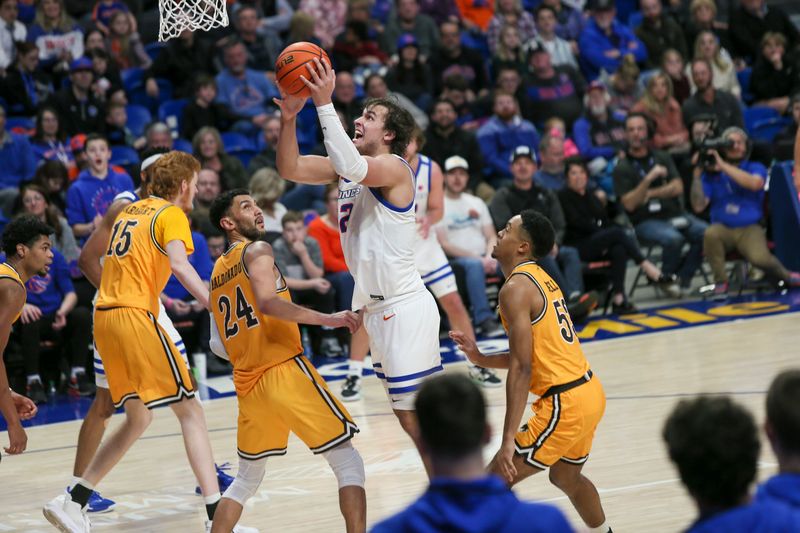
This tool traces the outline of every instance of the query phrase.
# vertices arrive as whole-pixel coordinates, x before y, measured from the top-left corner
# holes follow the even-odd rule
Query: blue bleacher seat
[[[750,91],[750,81],[752,73],[752,69],[748,67],[738,72],[737,73],[737,78],[741,88],[742,99],[747,105],[753,102],[755,97],[753,95]]]
[[[144,48],[149,57],[153,60],[159,55],[162,49],[166,47],[165,43],[160,42],[156,42],[152,42],[145,45],[144,44]]]
[[[755,122],[750,133],[753,140],[772,142],[778,133],[779,133],[790,125],[793,120],[789,117],[776,117]]]
[[[126,167],[139,164],[139,156],[136,150],[128,146],[111,146],[111,157],[110,164]]]
[[[769,107],[763,106],[757,106],[753,107],[745,108],[743,112],[743,116],[746,130],[749,135],[752,135],[756,124],[770,119],[777,119],[779,116],[778,112]]]
[[[161,78],[156,78],[156,82],[159,88],[159,99],[154,99],[147,95],[145,85],[143,73],[140,69],[127,69],[123,74],[123,86],[128,97],[129,102],[135,104],[148,108],[153,115],[157,114],[159,105],[164,102],[172,100],[174,90],[172,84],[169,80]],[[127,79],[124,75],[129,71]]]
[[[255,151],[256,149],[251,139],[246,135],[236,132],[226,132],[221,134],[222,139],[225,150],[227,153],[234,154],[245,151]]]
[[[144,70],[140,68],[128,68],[130,69],[125,69],[120,72],[123,88],[126,93],[142,88],[144,84]]]
[[[189,140],[182,138],[176,138],[173,142],[173,148],[176,150],[185,152],[191,154],[193,151],[191,142]]]
[[[172,131],[174,136],[180,135],[184,109],[188,103],[188,99],[177,99],[164,102],[159,106],[158,113],[158,117],[159,121],[166,123]]]
[[[152,116],[148,108],[137,104],[129,104],[126,109],[128,119],[127,122],[127,126],[136,137],[139,137],[143,135],[146,127],[152,120]]]

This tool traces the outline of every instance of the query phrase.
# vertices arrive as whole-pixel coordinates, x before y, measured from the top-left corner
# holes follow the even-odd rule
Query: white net
[[[200,30],[209,30],[216,27],[223,27],[229,24],[225,0],[159,0],[160,23],[159,32],[159,40],[164,41],[177,37],[185,30],[195,31]]]

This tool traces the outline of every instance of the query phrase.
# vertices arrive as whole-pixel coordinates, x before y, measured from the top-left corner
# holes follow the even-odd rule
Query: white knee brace
[[[364,487],[365,481],[365,472],[363,460],[357,450],[353,447],[351,441],[347,442],[328,451],[322,453],[332,469],[337,479],[339,488],[350,486]]]
[[[240,457],[239,462],[239,468],[237,473],[235,479],[224,493],[223,497],[231,499],[239,503],[243,506],[247,500],[255,494],[265,474],[265,469],[267,458],[255,460],[249,460]]]

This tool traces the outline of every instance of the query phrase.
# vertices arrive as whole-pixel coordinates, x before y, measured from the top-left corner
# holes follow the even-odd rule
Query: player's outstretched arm
[[[281,128],[277,148],[277,159],[276,164],[278,172],[282,178],[298,183],[317,184],[331,183],[336,180],[337,176],[329,159],[325,157],[315,156],[300,156],[296,132],[296,116],[305,104],[305,98],[288,95],[281,89],[281,100],[275,99],[274,102],[281,108]]]
[[[527,281],[517,276],[508,280],[501,290],[499,298],[503,316],[507,317],[509,329],[509,349],[510,355],[506,391],[506,410],[501,447],[494,460],[497,471],[511,483],[517,473],[512,461],[515,447],[515,437],[527,403],[532,369],[531,355],[532,351],[531,306],[536,306],[540,309],[544,304],[541,294]]]
[[[166,249],[172,272],[178,280],[186,289],[204,308],[208,309],[209,305],[209,290],[207,284],[203,282],[199,275],[191,264],[189,263],[185,245],[182,240],[176,239],[167,243]]]
[[[351,333],[355,332],[360,324],[358,315],[350,311],[345,311],[333,314],[324,314],[295,304],[279,297],[276,291],[276,279],[274,273],[274,257],[270,245],[264,242],[255,242],[248,246],[245,255],[244,260],[251,282],[251,286],[256,298],[256,303],[260,312],[291,322],[332,327],[347,327]]]
[[[113,202],[105,214],[100,224],[91,234],[82,248],[78,261],[78,266],[87,278],[96,288],[100,287],[102,268],[100,260],[106,252],[109,242],[114,222],[121,211],[132,202],[126,200],[118,200]]]
[[[9,446],[4,448],[8,454],[21,454],[27,447],[27,437],[21,425],[19,416],[9,384],[5,367],[2,359],[2,355],[6,349],[13,321],[16,313],[25,304],[25,293],[22,287],[18,284],[9,280],[3,280],[0,284],[0,328],[0,411],[5,419],[7,424],[9,436]]]

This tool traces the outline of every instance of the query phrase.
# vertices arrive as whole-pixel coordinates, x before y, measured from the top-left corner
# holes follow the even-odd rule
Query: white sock
[[[68,487],[70,491],[77,483],[79,483],[83,479],[78,476],[74,476]]]
[[[37,382],[41,383],[41,379],[39,374],[33,374],[27,376],[27,384],[29,384],[29,385],[34,382]]]
[[[361,377],[363,370],[363,361],[350,360],[349,363],[348,376],[356,376]]]
[[[75,366],[71,368],[71,378],[75,378],[78,373],[85,373],[85,367],[81,366]]]
[[[221,499],[221,496],[219,492],[217,492],[213,494],[208,496],[204,496],[204,504],[207,505],[212,505],[217,502]]]
[[[608,532],[610,528],[607,524],[607,521],[604,521],[601,525],[593,528],[590,528],[587,530],[591,533],[606,533]]]

